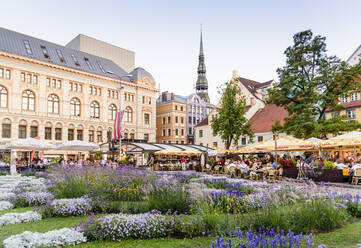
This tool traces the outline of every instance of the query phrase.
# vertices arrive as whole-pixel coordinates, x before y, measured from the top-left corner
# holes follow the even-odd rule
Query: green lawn
[[[29,211],[33,210],[33,207],[26,207],[22,208],[18,208],[7,210],[0,211],[0,216],[7,213],[17,213]]]
[[[81,244],[75,247],[84,248],[106,247],[113,248],[111,247],[132,248],[139,248],[143,247],[150,248],[183,248],[210,247],[211,243],[215,238],[203,237],[202,238],[188,239],[182,239],[168,238],[144,240],[126,240],[119,242],[108,242],[100,241]],[[73,227],[84,219],[84,217],[54,217],[56,218],[43,219],[45,220],[29,223],[24,223],[11,225],[0,227],[0,243],[1,245],[3,240],[12,235],[21,233],[25,231],[40,232],[44,232],[65,227]],[[329,248],[353,248],[357,247],[357,243],[361,243],[361,221],[360,221],[347,225],[332,232],[315,235],[313,239],[316,247],[320,244],[325,244]],[[25,211],[32,208],[23,208],[22,211]],[[14,211],[21,211],[21,209],[15,209]]]

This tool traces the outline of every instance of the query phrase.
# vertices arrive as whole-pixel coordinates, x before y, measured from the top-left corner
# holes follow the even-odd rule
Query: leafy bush
[[[89,198],[83,197],[84,198],[64,199],[57,199],[51,202],[48,207],[52,209],[52,212],[53,216],[83,216],[87,214],[92,210],[92,206],[91,202]]]
[[[24,176],[28,177],[32,176],[36,176],[36,173],[34,172],[24,172],[26,173],[21,173],[21,176]]]
[[[7,172],[1,171],[0,174],[0,176],[5,176],[10,174]]]
[[[243,230],[247,230],[250,228],[257,230],[263,226],[266,226],[270,228],[275,228],[279,227],[285,230],[292,230],[296,233],[307,232],[317,232],[330,231],[346,223],[350,216],[344,208],[340,208],[330,201],[315,200],[309,203],[302,203],[278,208],[274,207],[265,210],[261,210],[244,216],[245,218],[243,221],[244,225],[242,227]]]
[[[354,217],[360,218],[361,216],[361,197],[358,195],[357,195],[353,197],[350,195],[348,195],[347,198],[348,198],[346,202],[346,206],[349,213]]]
[[[206,225],[201,216],[189,216],[183,215],[185,216],[175,216],[174,218],[172,234],[177,237],[187,237],[189,238],[198,236],[205,235],[206,231]]]
[[[8,164],[12,161],[11,160],[10,156],[4,155],[3,155],[0,160],[1,161],[7,164]]]
[[[24,192],[16,195],[12,197],[10,197],[9,201],[13,204],[15,208],[33,206],[38,206],[46,204],[48,201],[53,199],[53,195],[49,193],[45,192],[33,192],[29,191],[31,192]]]
[[[336,167],[333,162],[326,160],[324,160],[323,165],[324,163],[324,168],[327,169],[331,170],[332,169],[336,168]]]
[[[50,186],[49,191],[53,192],[54,196],[56,199],[69,198],[78,198],[83,196],[89,193],[89,188],[87,184],[77,178],[73,177],[68,177],[63,181],[59,183],[55,184],[51,187]]]
[[[148,207],[148,203],[145,201],[130,202],[128,201],[115,201],[110,204],[109,211],[114,213],[118,213],[133,214],[145,213],[149,211]]]

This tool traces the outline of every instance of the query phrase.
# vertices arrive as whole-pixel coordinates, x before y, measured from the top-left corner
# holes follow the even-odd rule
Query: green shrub
[[[1,173],[0,171],[0,176],[5,176],[10,174],[7,172],[2,171]]]
[[[185,190],[181,188],[174,188],[158,187],[160,188],[155,188],[150,192],[148,194],[148,198],[147,205],[149,210],[157,210],[162,213],[166,213],[171,211],[172,213],[176,211],[180,214],[189,212],[191,203],[188,198],[189,194]]]
[[[326,169],[330,169],[330,170],[335,168],[336,167],[333,162],[326,160],[325,159],[323,163],[324,165],[325,170]]]
[[[354,217],[359,218],[361,217],[361,203],[357,201],[356,202],[352,201],[348,201],[346,204],[348,212]]]
[[[4,154],[0,160],[1,161],[5,163],[10,163],[11,161],[11,160],[10,156],[5,155]]]
[[[53,193],[55,198],[57,199],[66,198],[78,198],[85,195],[89,193],[89,186],[80,180],[78,180],[74,177],[68,177],[64,182],[58,183],[49,188],[49,191]]]
[[[341,226],[347,222],[351,216],[347,212],[345,209],[336,207],[331,201],[323,201],[317,200],[309,204],[305,203],[301,203],[293,205],[276,208],[274,207],[267,210],[262,210],[249,214],[245,215],[242,228],[243,230],[247,230],[250,228],[257,230],[263,226],[271,228],[276,228],[278,227],[284,230],[291,230],[296,233],[304,232],[305,233],[310,233],[330,231]]]
[[[206,232],[206,224],[201,216],[190,216],[184,215],[186,216],[175,216],[174,219],[173,231],[173,235],[177,237],[185,237],[190,238],[200,236],[205,234]]]
[[[28,177],[32,176],[36,176],[36,173],[34,172],[24,172],[26,173],[22,173],[21,176],[25,176]]]
[[[115,213],[137,214],[141,213],[145,213],[149,211],[148,207],[148,203],[145,201],[130,202],[128,201],[114,201],[112,202],[111,202],[109,211]]]
[[[221,181],[217,182],[205,182],[205,184],[206,184],[208,188],[221,189],[225,189],[225,185],[228,183],[225,181]]]

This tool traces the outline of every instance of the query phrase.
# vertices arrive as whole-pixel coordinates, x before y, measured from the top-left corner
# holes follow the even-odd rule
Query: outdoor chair
[[[209,173],[211,172],[211,168],[209,164],[205,164],[207,165],[202,166],[202,172]]]
[[[357,168],[354,172],[352,178],[352,184],[353,184],[357,185],[358,183],[360,177],[361,179],[361,168]]]
[[[219,175],[220,173],[220,166],[218,165],[217,164],[214,168],[214,174]]]
[[[237,175],[237,169],[234,167],[230,167],[232,168],[229,168],[228,172],[229,171],[230,178],[235,178]]]
[[[271,182],[275,183],[276,171],[274,169],[270,169],[269,171],[268,169],[268,174],[267,179],[270,183]]]
[[[283,175],[283,168],[279,168],[278,172],[277,179],[278,180],[282,181]]]

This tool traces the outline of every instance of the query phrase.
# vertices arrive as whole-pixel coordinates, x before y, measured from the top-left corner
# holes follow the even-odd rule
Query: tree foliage
[[[282,68],[278,68],[279,82],[275,87],[269,90],[269,97],[267,102],[275,104],[283,107],[288,111],[289,117],[285,119],[282,130],[299,138],[319,137],[323,134],[331,133],[336,134],[342,131],[348,131],[360,128],[360,124],[356,121],[345,121],[345,116],[334,115],[331,119],[325,120],[325,113],[332,111],[338,113],[345,107],[339,101],[340,97],[351,92],[360,91],[361,87],[360,79],[361,69],[361,62],[352,67],[335,56],[327,56],[326,49],[325,37],[318,36],[313,36],[312,30],[308,30],[295,34],[293,38],[294,44],[286,49],[284,53],[286,56],[286,65]]]
[[[218,115],[212,119],[211,123],[213,128],[213,136],[220,135],[225,145],[226,150],[231,146],[232,142],[237,145],[240,137],[243,136],[249,137],[252,141],[253,135],[251,128],[251,124],[245,116],[245,111],[246,103],[245,98],[241,96],[241,92],[239,87],[235,81],[231,81],[226,83],[225,88],[222,92],[221,107],[218,111]]]

